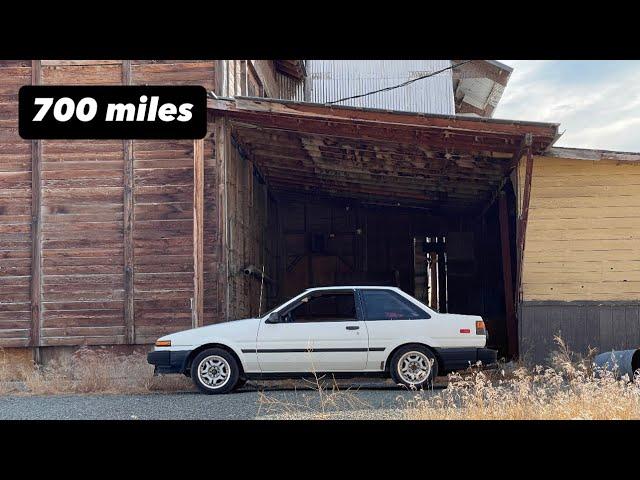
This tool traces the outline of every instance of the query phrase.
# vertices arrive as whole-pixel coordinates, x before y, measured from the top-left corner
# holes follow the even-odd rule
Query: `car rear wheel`
[[[433,384],[433,380],[437,375],[438,366],[437,361],[433,353],[425,347],[418,345],[409,345],[399,349],[392,357],[390,365],[390,370],[391,376],[395,383],[410,388],[420,389],[431,388]]]
[[[239,365],[233,356],[225,350],[218,348],[212,348],[199,353],[193,361],[191,368],[191,378],[200,391],[207,394],[219,394],[228,393],[236,387],[240,373]]]

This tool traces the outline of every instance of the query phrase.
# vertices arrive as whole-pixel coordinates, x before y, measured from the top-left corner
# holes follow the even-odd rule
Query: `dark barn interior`
[[[220,99],[210,101],[210,111],[222,136],[216,139],[219,158],[225,152],[226,217],[230,280],[236,278],[230,297],[229,317],[253,316],[309,287],[329,285],[380,284],[397,286],[440,312],[482,315],[488,326],[491,345],[508,354],[508,335],[516,334],[512,322],[510,330],[505,293],[513,295],[516,278],[516,198],[511,178],[524,146],[524,134],[536,129],[536,124],[521,126],[508,122],[491,124],[471,118],[413,114],[236,98],[234,102]],[[534,137],[534,149],[551,140],[547,130],[547,137]],[[510,285],[505,290],[505,275]]]

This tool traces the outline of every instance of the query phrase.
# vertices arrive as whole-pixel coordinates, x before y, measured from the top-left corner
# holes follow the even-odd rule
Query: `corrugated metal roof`
[[[343,98],[389,87],[451,66],[450,60],[307,60],[306,65],[309,85],[306,92],[300,87],[290,99],[323,104]],[[445,71],[433,77],[424,79],[400,88],[342,102],[341,105],[421,113],[431,113],[451,115],[455,112],[451,71]]]

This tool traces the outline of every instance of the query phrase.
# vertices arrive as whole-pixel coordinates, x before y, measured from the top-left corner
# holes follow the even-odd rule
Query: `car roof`
[[[343,286],[337,286],[315,287],[306,289],[305,292],[324,290],[336,290],[357,289],[378,289],[397,290],[400,288],[392,286],[370,285],[345,285]]]

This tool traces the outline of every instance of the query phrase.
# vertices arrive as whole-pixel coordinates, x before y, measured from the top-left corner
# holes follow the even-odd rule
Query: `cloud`
[[[502,61],[514,68],[509,83],[494,115],[495,118],[503,118],[560,123],[560,130],[566,132],[555,145],[563,146],[640,152],[640,61],[508,61]]]

